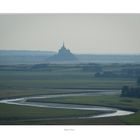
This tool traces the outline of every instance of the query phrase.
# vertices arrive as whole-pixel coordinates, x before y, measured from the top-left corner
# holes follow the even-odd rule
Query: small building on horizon
[[[58,53],[52,56],[47,59],[48,62],[77,62],[78,60],[76,56],[72,53],[71,52],[70,50],[65,47],[64,42],[63,42],[62,46],[59,50]]]

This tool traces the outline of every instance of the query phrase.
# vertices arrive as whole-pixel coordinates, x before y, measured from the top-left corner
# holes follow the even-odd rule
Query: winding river
[[[96,118],[106,117],[121,116],[133,114],[135,112],[123,110],[116,108],[109,107],[95,106],[91,105],[71,104],[55,103],[46,103],[36,102],[32,102],[28,101],[28,99],[32,99],[47,98],[65,97],[72,96],[87,96],[92,94],[90,93],[79,93],[77,94],[64,94],[50,95],[46,95],[30,97],[17,98],[13,99],[9,99],[1,100],[0,103],[11,104],[26,106],[42,107],[45,108],[56,108],[69,109],[86,110],[103,111],[104,111],[104,113],[97,115],[81,117],[77,117],[77,119],[81,119]],[[61,118],[64,119],[69,119],[67,118]]]

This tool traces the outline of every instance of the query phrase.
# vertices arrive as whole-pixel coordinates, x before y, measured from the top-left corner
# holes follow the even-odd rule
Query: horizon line
[[[78,55],[140,55],[140,53],[90,53],[92,52],[88,53],[73,53],[72,51],[73,54]],[[0,49],[0,51],[29,51],[30,52],[31,51],[38,52],[36,51],[41,52],[48,52],[57,53],[57,51],[53,51],[43,50],[22,50],[12,49],[14,50],[10,49]]]

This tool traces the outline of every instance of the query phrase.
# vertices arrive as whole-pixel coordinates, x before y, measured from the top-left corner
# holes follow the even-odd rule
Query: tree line
[[[137,86],[135,87],[123,86],[121,92],[121,96],[124,97],[135,97],[140,98],[140,76],[137,80]]]
[[[140,78],[139,76],[136,82],[137,82],[137,87],[135,87],[123,86],[121,92],[121,96],[124,97],[133,97],[140,98]]]
[[[133,97],[140,98],[140,87],[135,87],[123,86],[122,89],[121,96],[124,97]]]

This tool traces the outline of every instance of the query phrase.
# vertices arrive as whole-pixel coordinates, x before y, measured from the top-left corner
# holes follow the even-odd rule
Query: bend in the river
[[[69,109],[86,110],[105,111],[104,112],[103,114],[102,114],[90,116],[81,117],[77,117],[77,119],[80,119],[95,118],[107,117],[120,116],[129,115],[134,113],[135,112],[123,110],[115,108],[109,107],[96,106],[90,105],[72,104],[56,103],[49,103],[33,102],[29,102],[28,99],[32,99],[45,98],[54,98],[58,97],[73,96],[85,96],[90,95],[90,93],[86,94],[87,93],[79,93],[77,94],[64,94],[50,95],[46,95],[30,97],[26,97],[13,99],[1,100],[0,103],[12,104],[26,106],[42,107],[45,108],[43,107],[50,108],[54,108]],[[61,119],[65,119],[67,118],[63,118]]]

